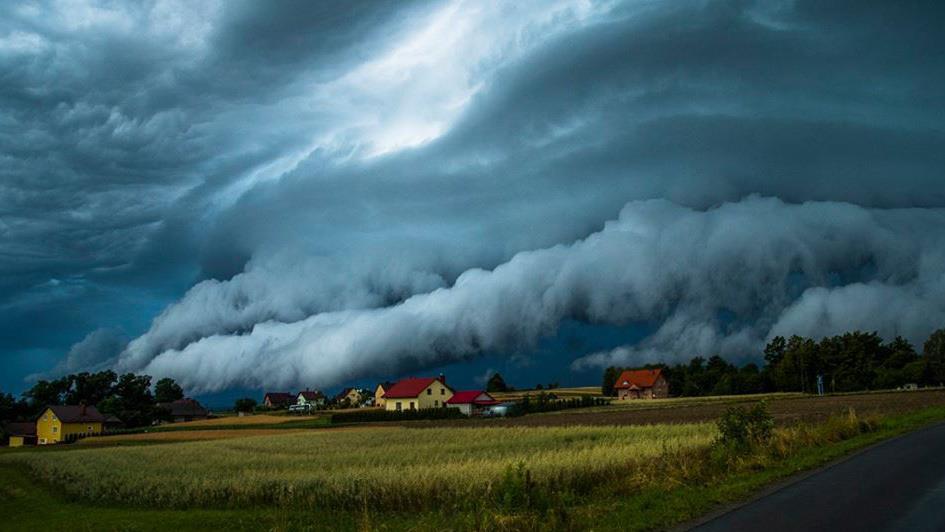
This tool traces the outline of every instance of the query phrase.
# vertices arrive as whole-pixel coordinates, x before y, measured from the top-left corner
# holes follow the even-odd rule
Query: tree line
[[[739,367],[716,355],[706,358],[696,356],[688,362],[674,365],[654,364],[644,368],[662,368],[672,395],[685,396],[724,395],[775,392],[816,392],[818,375],[822,377],[824,389],[827,393],[897,388],[909,384],[938,386],[945,383],[945,328],[932,332],[919,353],[910,342],[898,336],[887,343],[878,333],[855,331],[816,340],[796,335],[788,338],[777,336],[766,345],[763,352],[763,367],[751,362]],[[602,388],[604,395],[614,395],[614,386],[624,368],[611,366],[604,371]]]
[[[113,371],[108,370],[94,373],[84,372],[50,380],[39,380],[17,400],[12,394],[0,392],[0,422],[34,419],[48,405],[93,405],[103,414],[116,416],[128,427],[149,426],[156,421],[167,420],[169,412],[160,407],[158,403],[168,403],[184,397],[183,390],[172,378],[159,379],[155,384],[153,394],[151,388],[152,376],[129,373],[119,376]]]

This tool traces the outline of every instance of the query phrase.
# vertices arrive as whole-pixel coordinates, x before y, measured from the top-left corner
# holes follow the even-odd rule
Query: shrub
[[[393,411],[374,409],[366,409],[350,412],[341,412],[332,414],[331,419],[332,424],[342,423],[393,421],[416,420],[451,419],[463,418],[467,417],[457,408],[431,408],[427,409]]]
[[[738,407],[729,407],[717,422],[719,434],[715,443],[720,446],[742,452],[750,450],[756,446],[765,444],[770,441],[774,427],[774,422],[765,401],[760,401],[750,408]]]

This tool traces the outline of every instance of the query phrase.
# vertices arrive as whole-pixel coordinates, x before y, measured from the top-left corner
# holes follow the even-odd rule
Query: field
[[[0,450],[0,513],[16,517],[0,524],[3,530],[72,528],[74,514],[103,529],[158,530],[172,526],[178,530],[227,528],[234,530],[428,530],[596,530],[660,528],[704,513],[723,501],[744,497],[767,483],[841,455],[865,444],[945,418],[945,390],[810,397],[797,394],[773,394],[764,397],[778,424],[770,444],[738,458],[715,452],[716,418],[729,406],[756,403],[759,397],[698,398],[632,402],[497,420],[440,420],[331,427],[324,416],[302,418],[265,415],[194,422],[181,429],[87,439],[75,446]],[[58,510],[45,512],[42,501]]]
[[[679,398],[645,401],[614,401],[611,406],[553,412],[508,419],[442,420],[423,422],[427,425],[448,426],[473,423],[483,426],[515,426],[630,425],[676,423],[698,423],[714,420],[730,406],[766,400],[776,421],[782,425],[802,421],[818,421],[850,409],[862,414],[894,414],[906,412],[927,406],[945,405],[945,391],[937,390],[878,392],[873,393],[830,395],[821,397],[790,393],[770,394],[751,396],[729,396],[690,398]]]
[[[61,487],[69,493],[89,500],[176,507],[281,503],[311,507],[358,507],[366,503],[384,509],[429,508],[453,500],[477,499],[492,490],[508,467],[525,462],[535,482],[553,484],[561,489],[580,489],[611,474],[629,474],[637,464],[662,453],[707,445],[716,434],[713,424],[681,424],[660,426],[617,427],[429,429],[381,428],[341,431],[323,431],[155,446],[90,449],[59,453],[53,461],[47,453],[19,453],[11,458],[28,466],[40,478],[53,483],[68,479]]]

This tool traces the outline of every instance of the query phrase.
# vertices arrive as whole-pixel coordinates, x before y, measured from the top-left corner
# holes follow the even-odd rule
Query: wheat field
[[[61,452],[12,454],[1,459],[23,463],[38,477],[86,500],[164,507],[237,506],[272,503],[304,507],[362,507],[397,509],[431,508],[456,500],[483,500],[509,468],[523,462],[536,482],[559,489],[585,491],[602,481],[633,473],[635,467],[660,454],[708,445],[717,432],[713,424],[692,424],[608,427],[451,428],[418,429],[382,427],[351,431],[316,430],[299,433],[147,446],[78,449]]]

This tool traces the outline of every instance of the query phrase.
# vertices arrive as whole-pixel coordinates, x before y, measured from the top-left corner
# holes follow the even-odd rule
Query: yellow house
[[[94,406],[78,405],[66,405],[64,406],[49,406],[41,413],[36,422],[36,432],[38,445],[55,444],[80,435],[102,434],[105,418]]]
[[[380,407],[384,407],[386,402],[384,396],[389,389],[395,384],[391,382],[383,382],[378,384],[375,390],[374,395],[374,405]]]
[[[445,378],[441,376],[437,378],[410,378],[399,381],[391,387],[383,396],[385,409],[394,411],[409,410],[414,410],[445,407],[445,403],[453,396],[453,390],[445,384]]]

